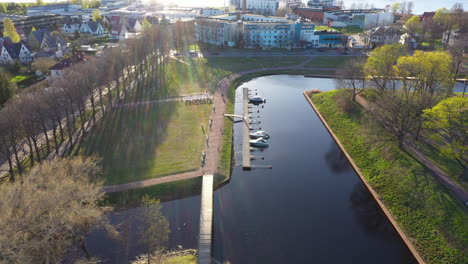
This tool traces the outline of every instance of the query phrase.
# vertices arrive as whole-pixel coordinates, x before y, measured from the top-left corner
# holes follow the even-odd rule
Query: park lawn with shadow
[[[128,107],[123,107],[108,115],[104,121],[86,138],[81,151],[85,155],[97,155],[102,157],[105,181],[105,185],[119,184],[153,178],[200,169],[200,158],[204,145],[204,135],[201,129],[202,121],[206,129],[212,109],[210,105],[205,104],[188,106],[184,103],[178,101],[157,103]]]
[[[377,192],[399,225],[410,238],[418,251],[427,263],[468,263],[468,257],[466,247],[468,240],[468,211],[465,205],[459,201],[442,185],[409,153],[399,148],[396,140],[387,140],[392,137],[382,128],[358,105],[354,105],[352,112],[344,112],[337,103],[337,94],[346,91],[335,90],[328,92],[312,95],[312,100],[331,128],[360,169],[367,180]]]

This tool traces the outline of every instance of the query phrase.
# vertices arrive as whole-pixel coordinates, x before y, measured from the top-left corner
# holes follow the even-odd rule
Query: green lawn
[[[188,106],[180,102],[165,102],[163,103],[142,105],[134,108],[120,108],[107,116],[103,122],[87,137],[79,153],[86,155],[100,155],[103,159],[104,175],[107,185],[117,184],[164,176],[198,169],[200,165],[200,158],[203,148],[204,136],[201,130],[201,122],[207,128],[213,105],[198,105]],[[233,72],[263,67],[272,67],[275,63],[279,66],[291,66],[303,62],[306,58],[297,57],[271,58],[252,58],[220,57],[207,59],[199,58],[185,58],[171,59],[166,67],[166,73],[167,85],[150,96],[144,96],[142,100],[149,100],[175,96],[183,94],[201,93],[214,90],[218,81]],[[225,135],[222,148],[220,173],[224,179],[229,176],[232,146],[232,124],[228,123],[225,128]],[[229,94],[228,111],[233,110],[234,86]]]
[[[145,105],[133,108],[122,108],[106,117],[104,123],[95,130],[92,135],[88,136],[83,147],[82,153],[88,155],[97,154],[103,158],[104,175],[106,180],[106,185],[123,183],[152,178],[194,170],[200,168],[200,158],[204,144],[204,135],[201,130],[202,121],[206,129],[211,111],[211,105],[197,105],[187,106],[181,102],[166,102],[155,104]]]
[[[195,264],[197,263],[197,259],[196,256],[190,255],[186,256],[183,256],[175,257],[168,259],[163,263],[165,264]]]
[[[9,81],[12,83],[17,83],[27,79],[31,77],[34,77],[32,76],[26,76],[22,75],[18,75],[14,77]]]
[[[306,63],[306,67],[316,68],[336,68],[342,65],[346,62],[350,60],[356,59],[356,57],[350,56],[323,56],[315,58],[307,64]]]
[[[414,158],[405,151],[399,149],[396,142],[385,140],[388,136],[386,131],[371,122],[372,118],[366,115],[358,105],[354,106],[355,110],[350,113],[343,113],[335,102],[335,95],[341,91],[336,90],[329,92],[318,94],[311,97],[320,111],[366,178],[377,192],[400,226],[411,239],[419,252],[427,263],[468,263],[468,256],[466,248],[468,244],[468,210],[462,203],[457,200]]]

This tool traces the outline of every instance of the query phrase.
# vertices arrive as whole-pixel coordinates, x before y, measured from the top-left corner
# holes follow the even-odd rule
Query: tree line
[[[41,163],[52,151],[57,155],[65,155],[71,151],[76,144],[80,144],[82,137],[74,138],[76,133],[84,134],[88,126],[95,124],[99,114],[105,115],[116,108],[123,100],[137,100],[145,96],[161,93],[161,87],[165,87],[165,67],[163,61],[165,56],[169,51],[169,46],[167,41],[169,33],[164,27],[153,27],[144,32],[140,38],[128,40],[118,47],[104,50],[101,56],[93,58],[88,61],[74,65],[64,70],[60,76],[52,78],[48,88],[26,93],[19,94],[8,101],[0,112],[0,161],[8,163],[8,180],[15,181],[15,175],[22,174],[37,163]],[[63,143],[67,143],[69,151],[60,154],[60,147]]]
[[[368,59],[357,59],[348,62],[337,71],[339,88],[348,88],[351,94],[350,102],[355,101],[358,95],[362,94],[373,104],[369,109],[377,118],[378,122],[388,130],[401,148],[409,136],[416,140],[420,140],[422,130],[426,128],[432,129],[433,138],[446,143],[441,145],[441,150],[448,156],[454,158],[465,171],[468,165],[468,132],[467,111],[468,98],[462,97],[453,98],[454,77],[457,71],[452,56],[446,51],[429,52],[417,51],[411,54],[405,46],[398,44],[380,46],[371,52]],[[352,103],[345,104],[341,102],[343,111],[354,111]]]

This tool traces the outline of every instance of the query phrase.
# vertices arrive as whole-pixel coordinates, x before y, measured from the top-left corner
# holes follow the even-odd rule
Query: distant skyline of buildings
[[[464,3],[464,1],[458,0],[413,0],[414,5],[414,9],[413,13],[418,14],[422,14],[423,12],[434,11],[440,8],[446,7],[445,8],[449,9],[456,3]],[[162,4],[176,3],[182,7],[218,7],[229,6],[229,0],[206,0],[202,1],[188,0],[159,0]],[[404,1],[390,0],[344,0],[345,6],[349,9],[353,3],[359,6],[359,5],[364,6],[367,2],[368,6],[372,5],[377,8],[384,8],[386,5],[391,4],[398,2],[402,2]],[[18,3],[37,2],[33,0],[0,0],[0,2],[5,3],[14,2]],[[49,3],[64,2],[57,0],[44,0],[44,2]],[[300,0],[305,4],[309,1],[307,0]],[[466,4],[465,9],[468,9],[468,4]]]

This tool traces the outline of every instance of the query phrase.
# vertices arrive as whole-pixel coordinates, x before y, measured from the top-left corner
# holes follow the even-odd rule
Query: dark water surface
[[[265,156],[265,160],[253,161],[254,165],[272,165],[273,169],[255,169],[251,171],[241,171],[241,123],[235,125],[235,164],[230,182],[217,190],[214,197],[214,258],[221,261],[229,260],[233,264],[264,263],[416,263],[409,251],[351,167],[346,159],[303,96],[303,91],[317,88],[323,90],[333,89],[336,83],[331,79],[305,78],[301,76],[278,75],[258,78],[242,85],[257,91],[259,95],[267,99],[267,103],[252,110],[259,112],[261,124],[253,127],[260,127],[271,135],[269,147],[262,152],[254,152],[253,155]],[[199,222],[200,195],[162,203],[164,212],[171,223],[170,248],[196,248]],[[103,231],[93,231],[87,241],[91,254],[107,260],[107,263],[125,263],[145,251],[137,242],[140,235],[136,221],[128,234],[129,246],[125,247],[109,238]],[[111,223],[118,224],[139,212],[137,208],[109,216]],[[241,113],[242,88],[236,91],[236,113]]]
[[[362,183],[313,110],[302,95],[303,91],[314,89],[329,90],[335,88],[334,80],[281,75],[257,78],[241,86],[249,88],[268,100],[264,107],[253,108],[259,112],[261,124],[253,127],[260,127],[270,133],[269,147],[262,152],[253,152],[254,155],[265,156],[265,160],[253,161],[253,164],[273,165],[273,169],[256,169],[244,172],[240,166],[234,166],[231,182],[215,193],[214,224],[214,258],[221,260],[228,260],[232,263],[414,263],[414,259],[409,251]],[[235,125],[236,162],[241,163],[241,125]],[[241,114],[242,88],[236,91],[236,113]]]

